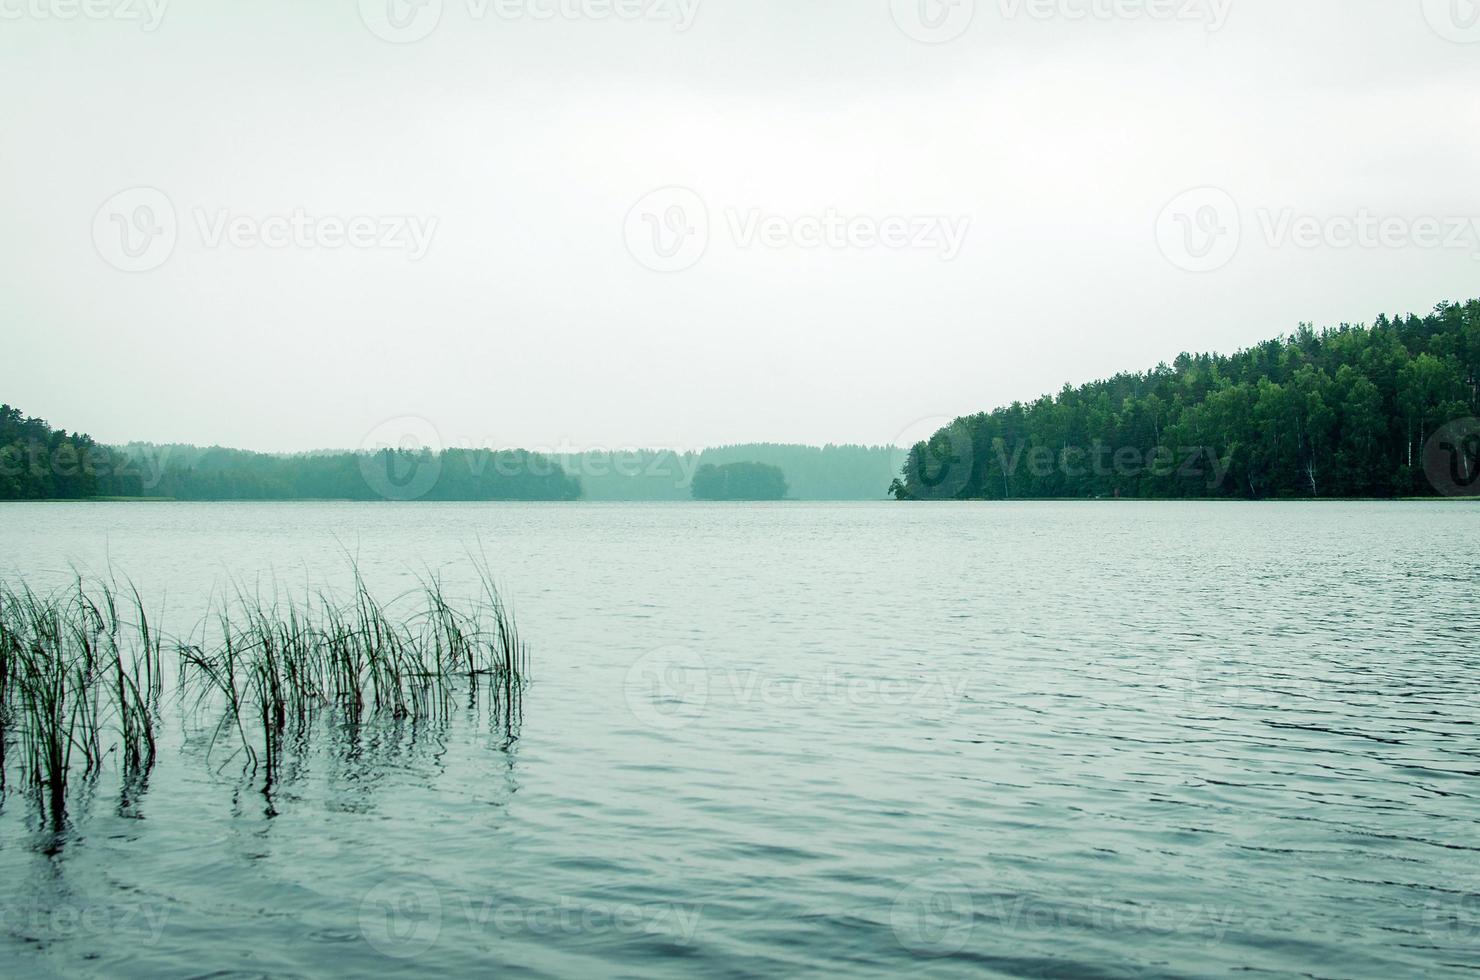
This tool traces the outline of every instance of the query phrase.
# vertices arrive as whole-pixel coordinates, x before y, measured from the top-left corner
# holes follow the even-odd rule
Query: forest
[[[790,488],[786,499],[824,501],[888,499],[887,490],[904,454],[890,447],[831,444],[824,446],[759,443],[712,447],[696,453],[661,450],[596,451],[560,456],[561,464],[581,481],[584,499],[596,501],[689,501],[698,470],[703,466],[721,466],[733,463],[760,463],[781,469]]]
[[[121,447],[104,447],[85,435],[66,433],[7,405],[0,407],[0,499],[77,499],[116,497],[188,500],[296,500],[300,499],[469,501],[484,500],[572,500],[580,498],[580,483],[550,458],[522,451],[447,450],[436,454],[386,450],[378,453],[331,452],[292,454],[270,454],[212,447],[134,443]]]
[[[718,501],[778,501],[787,498],[788,485],[782,470],[775,466],[752,462],[736,462],[716,466],[711,464],[702,465],[695,475],[692,487],[692,495],[695,500]]]
[[[87,435],[53,428],[42,419],[25,416],[19,409],[6,404],[0,404],[0,500],[37,499],[79,499],[103,496],[136,496],[141,482],[130,478],[126,459],[115,450],[97,443]]]
[[[1345,325],[1318,331],[1309,325],[1231,355],[1185,353],[1147,372],[1123,374],[960,419],[910,450],[901,473],[892,473],[895,451],[887,447],[756,444],[713,448],[700,453],[642,450],[552,456],[518,450],[270,454],[212,447],[136,443],[112,448],[0,404],[0,500],[144,497],[186,500],[681,500],[730,493],[729,480],[757,479],[743,493],[798,500],[858,500],[894,497],[904,500],[1109,498],[1296,498],[1480,496],[1480,300],[1441,304],[1428,316],[1379,316],[1371,326]]]
[[[786,468],[790,499],[830,500],[885,499],[896,451],[880,447],[771,445],[728,446],[691,453],[656,450],[605,451],[555,456],[517,450],[446,450],[438,454],[384,451],[374,454],[341,451],[277,454],[183,444],[130,443],[116,448],[97,443],[88,436],[55,429],[6,405],[0,412],[0,499],[78,499],[114,497],[190,500],[515,500],[684,501],[692,499],[699,471],[739,462]]]
[[[1460,304],[1441,303],[1429,316],[1378,317],[1371,327],[1347,325],[1316,331],[1311,325],[1228,356],[1186,353],[1145,373],[1127,373],[958,420],[912,448],[890,492],[904,500],[1124,497],[1135,498],[1376,498],[1480,495],[1480,299]]]
[[[552,459],[520,450],[497,451],[450,449],[438,453],[383,450],[377,453],[332,452],[278,455],[217,448],[201,449],[192,446],[148,447],[132,445],[124,451],[139,461],[141,473],[158,473],[158,484],[145,487],[145,494],[181,500],[291,500],[295,499],[469,501],[514,500],[575,500],[580,496],[580,485]]]

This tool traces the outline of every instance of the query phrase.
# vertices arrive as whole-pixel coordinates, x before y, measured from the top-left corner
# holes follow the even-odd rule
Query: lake
[[[436,724],[383,721],[304,737],[269,794],[191,706],[166,696],[160,758],[146,785],[122,785],[111,768],[78,788],[69,829],[52,833],[13,785],[0,804],[0,972],[12,976],[310,976],[314,975],[763,976],[818,973],[1107,977],[1173,975],[1473,976],[1480,963],[1480,616],[1480,503],[1102,503],[1004,504],[9,504],[0,506],[0,574],[41,587],[65,583],[70,566],[128,574],[178,635],[194,630],[214,589],[349,585],[349,552],[373,588],[394,595],[431,570],[471,595],[470,553],[486,552],[531,644],[531,678],[517,713],[478,704]]]

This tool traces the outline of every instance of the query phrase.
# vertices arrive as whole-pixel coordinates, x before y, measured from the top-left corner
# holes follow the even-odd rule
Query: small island
[[[692,495],[694,500],[717,501],[777,501],[785,499],[789,488],[782,470],[776,466],[753,462],[737,462],[722,465],[704,464],[696,471],[692,485]]]

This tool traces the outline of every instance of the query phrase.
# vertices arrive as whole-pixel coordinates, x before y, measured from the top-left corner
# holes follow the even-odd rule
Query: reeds
[[[80,577],[72,590],[43,596],[24,586],[18,591],[0,582],[0,789],[14,763],[18,767],[23,785],[34,791],[43,809],[58,827],[65,821],[67,785],[73,774],[93,775],[102,767],[107,753],[117,750],[123,770],[136,773],[153,766],[161,645],[137,591],[129,586],[126,611],[120,612],[120,590],[112,581],[99,581],[89,589]],[[20,757],[13,763],[7,753],[13,737],[20,746]]]
[[[513,618],[484,562],[475,562],[481,594],[464,603],[453,600],[437,576],[428,575],[414,592],[384,604],[373,595],[356,568],[349,598],[341,600],[328,591],[306,591],[297,598],[237,588],[214,600],[191,642],[172,642],[179,655],[181,695],[220,714],[216,732],[232,731],[252,769],[265,764],[269,786],[281,761],[287,732],[305,733],[321,714],[332,713],[336,722],[358,726],[370,716],[412,722],[445,717],[460,690],[475,700],[483,689],[512,717],[527,674],[528,654]],[[65,821],[68,780],[98,773],[111,754],[127,777],[147,772],[155,764],[164,638],[136,588],[109,579],[86,583],[79,577],[72,588],[46,595],[0,583],[0,792],[14,772],[58,827]]]
[[[217,731],[234,730],[252,766],[265,765],[269,781],[281,760],[284,737],[290,726],[300,732],[322,712],[331,711],[344,721],[355,725],[371,715],[397,720],[426,720],[446,716],[461,685],[475,698],[486,679],[492,696],[504,705],[515,701],[524,682],[529,657],[513,617],[483,563],[477,566],[482,595],[464,606],[449,597],[439,577],[427,576],[416,591],[385,604],[372,594],[356,568],[348,600],[320,590],[298,598],[237,588],[218,603],[204,626],[200,642],[180,646],[185,687],[196,692],[197,704],[216,694],[224,710]]]

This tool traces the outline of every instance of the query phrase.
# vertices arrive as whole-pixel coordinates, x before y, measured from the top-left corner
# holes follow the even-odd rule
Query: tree
[[[1268,340],[1232,355],[1185,353],[1144,373],[1124,373],[1038,399],[959,419],[914,448],[893,492],[901,499],[975,498],[980,499],[1105,496],[1186,497],[1376,496],[1441,492],[1426,477],[1423,447],[1445,424],[1480,415],[1480,299],[1460,304],[1440,304],[1429,316],[1378,317],[1371,327],[1346,324],[1320,331],[1303,323],[1293,335]],[[1216,480],[1178,463],[1197,458],[1216,461]]]
[[[740,462],[721,465],[707,464],[701,466],[695,474],[692,486],[692,497],[697,500],[724,501],[744,500],[759,501],[784,499],[789,489],[782,471],[777,467],[755,462]]]

